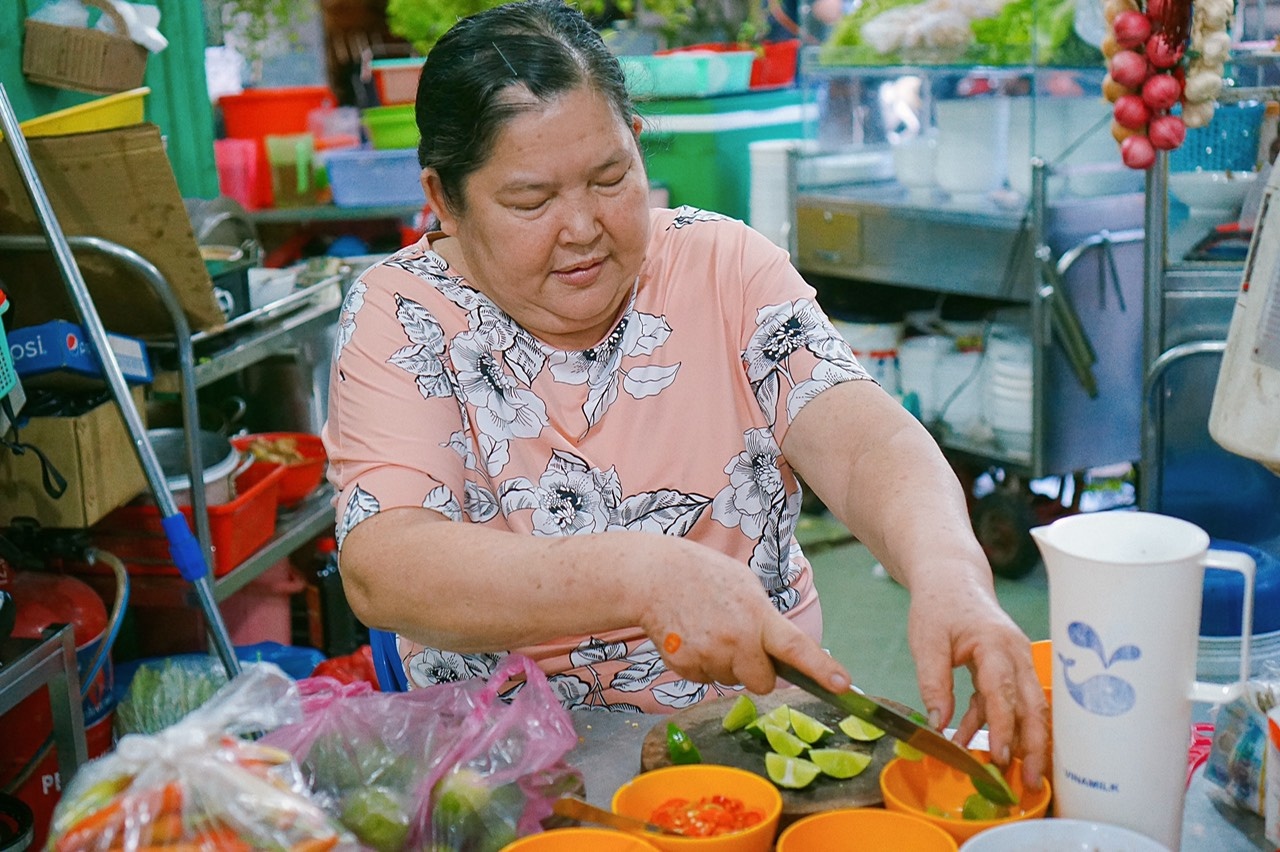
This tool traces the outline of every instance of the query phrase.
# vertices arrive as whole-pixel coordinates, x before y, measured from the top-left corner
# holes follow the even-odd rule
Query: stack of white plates
[[[772,139],[753,142],[748,145],[750,173],[749,196],[749,224],[781,248],[789,248],[789,233],[791,228],[788,165],[792,152],[802,149],[804,142],[798,139]]]
[[[1031,451],[1033,378],[1031,360],[1032,351],[1030,337],[1016,327],[1003,325],[992,329],[986,344],[986,363],[982,396],[984,416],[999,442],[1009,451],[1025,454]]]
[[[1197,678],[1214,681],[1233,681],[1238,677],[1241,657],[1241,637],[1200,636],[1198,645]],[[1264,662],[1271,661],[1280,665],[1280,630],[1267,633],[1256,633],[1252,636],[1250,651],[1250,675],[1255,676],[1261,674]]]

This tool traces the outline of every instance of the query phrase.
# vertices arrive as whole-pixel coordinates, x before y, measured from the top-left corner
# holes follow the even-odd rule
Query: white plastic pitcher
[[[1118,511],[1073,515],[1031,530],[1048,573],[1053,669],[1053,786],[1057,816],[1099,821],[1129,827],[1176,849],[1180,844],[1193,701],[1221,703],[1237,698],[1247,681],[1255,563],[1247,554],[1208,549],[1209,535],[1188,521],[1153,513]],[[1206,566],[1236,571],[1245,576],[1239,680],[1229,684],[1196,682],[1195,673],[1204,573]]]

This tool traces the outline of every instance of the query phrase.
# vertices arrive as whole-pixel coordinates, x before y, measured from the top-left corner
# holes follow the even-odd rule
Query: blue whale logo
[[[1069,670],[1076,664],[1076,660],[1059,653],[1068,694],[1082,708],[1097,715],[1118,716],[1128,712],[1136,703],[1136,692],[1130,683],[1117,675],[1106,673],[1097,674],[1081,682],[1072,681]],[[1068,638],[1077,646],[1095,652],[1105,670],[1119,662],[1138,660],[1141,656],[1141,651],[1137,646],[1129,644],[1121,645],[1109,657],[1096,631],[1086,623],[1077,621],[1068,625]]]

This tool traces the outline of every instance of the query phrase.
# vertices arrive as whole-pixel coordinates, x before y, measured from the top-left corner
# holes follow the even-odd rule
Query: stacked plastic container
[[[374,61],[373,70],[381,105],[362,109],[361,121],[370,141],[369,147],[332,153],[326,160],[333,203],[341,207],[394,206],[426,205],[417,158],[418,133],[414,111],[418,78],[423,60],[419,58]]]

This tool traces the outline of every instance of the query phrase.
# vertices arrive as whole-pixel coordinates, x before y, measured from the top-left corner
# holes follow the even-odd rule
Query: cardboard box
[[[79,417],[33,417],[19,431],[20,442],[38,447],[67,480],[67,489],[59,499],[53,499],[43,490],[41,460],[29,451],[20,456],[0,447],[0,526],[8,525],[17,517],[32,517],[43,526],[59,528],[84,528],[92,525],[108,513],[142,493],[148,486],[119,410],[114,402],[107,402]],[[142,388],[134,388],[133,397],[140,413],[145,415]]]
[[[67,235],[97,237],[127,247],[155,266],[179,303],[194,332],[225,323],[225,316],[215,299],[212,284],[158,127],[144,122],[114,129],[27,139],[31,157],[61,227]],[[76,259],[104,326],[119,334],[173,337],[173,324],[160,298],[135,269],[97,251],[76,250]],[[0,249],[0,275],[13,302],[11,322],[23,326],[78,317],[50,252]],[[12,157],[0,156],[0,233],[15,235],[44,234]]]
[[[73,389],[103,385],[101,371],[90,341],[81,326],[64,320],[56,320],[40,325],[14,329],[8,336],[9,348],[15,370],[26,386]],[[135,384],[149,384],[153,377],[144,342],[135,338],[108,333],[106,338],[126,381]]]

